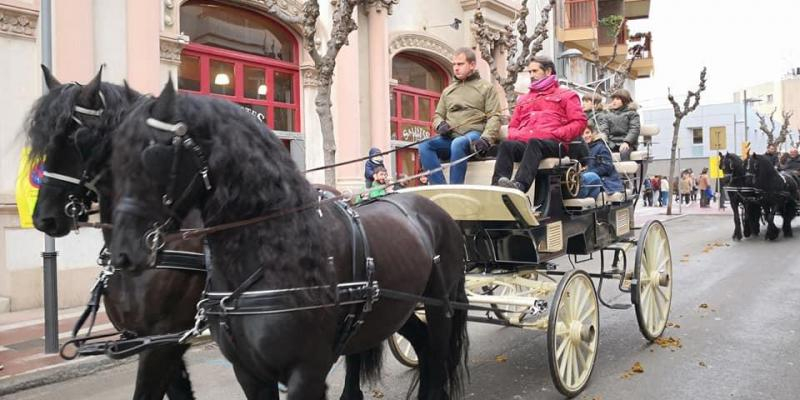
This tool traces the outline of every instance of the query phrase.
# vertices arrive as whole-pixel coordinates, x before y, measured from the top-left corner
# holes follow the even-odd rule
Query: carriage
[[[447,211],[461,227],[466,247],[466,285],[470,310],[469,321],[543,331],[547,334],[548,363],[554,384],[561,393],[571,397],[581,392],[588,383],[597,354],[599,338],[599,304],[618,310],[634,307],[640,331],[647,340],[653,341],[662,334],[666,326],[671,303],[672,285],[672,264],[669,243],[664,226],[659,221],[651,221],[641,229],[634,227],[634,210],[650,157],[648,149],[631,153],[631,161],[620,161],[616,153],[614,164],[628,188],[624,193],[602,194],[597,198],[576,198],[580,182],[578,161],[567,157],[545,159],[541,161],[535,183],[527,193],[484,184],[490,180],[495,160],[470,161],[465,185],[422,186],[403,190],[428,198]],[[415,356],[409,344],[396,334],[390,341],[390,350],[403,365],[415,367]],[[608,280],[617,281],[619,291],[631,294],[631,304],[612,303],[601,296],[602,285]],[[600,272],[588,272],[575,265],[591,260],[599,253]],[[573,268],[565,270],[553,262],[566,254]],[[656,127],[644,127],[642,136],[655,136],[658,132]],[[636,248],[632,266],[628,264],[627,251]],[[597,279],[597,290],[592,279]]]

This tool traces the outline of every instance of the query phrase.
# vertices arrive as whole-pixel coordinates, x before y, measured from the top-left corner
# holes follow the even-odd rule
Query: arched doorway
[[[431,123],[442,91],[449,84],[449,75],[437,64],[420,55],[409,52],[402,52],[392,58],[392,78],[398,82],[392,89],[390,105],[390,115],[391,139],[397,142],[414,142],[430,136],[434,131]],[[396,152],[396,170],[398,174],[412,175],[420,172],[420,163],[416,149],[405,149]]]
[[[191,41],[182,52],[178,78],[180,91],[223,98],[239,104],[276,132],[288,147],[291,140],[299,136],[300,126],[299,46],[293,35],[276,21],[255,12],[210,1],[190,1],[183,4],[180,10],[182,31],[189,36]]]

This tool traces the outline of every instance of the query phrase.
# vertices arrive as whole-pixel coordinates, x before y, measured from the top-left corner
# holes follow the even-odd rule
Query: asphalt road
[[[800,399],[800,311],[800,229],[795,222],[795,238],[770,243],[760,239],[731,242],[732,223],[727,216],[688,216],[667,222],[674,263],[674,289],[670,322],[674,325],[666,330],[665,336],[676,340],[664,347],[646,342],[639,332],[633,309],[619,311],[600,309],[600,344],[594,374],[580,399]],[[465,390],[467,399],[562,399],[551,382],[547,366],[545,335],[540,332],[473,324],[470,328],[471,349],[469,359],[471,379]],[[128,364],[90,376],[17,393],[3,398],[19,400],[47,399],[70,400],[129,399],[132,393],[135,364]],[[197,399],[244,399],[229,365],[212,345],[190,350],[188,361]],[[366,398],[403,399],[413,373],[395,362],[387,350],[383,381],[373,387],[364,387]],[[329,398],[338,398],[343,380],[343,366],[338,364],[329,378]],[[628,295],[617,295],[614,287],[604,289],[604,295],[621,301],[629,301]],[[644,372],[632,374],[631,369],[638,361]],[[561,260],[561,267],[569,267],[567,260]]]

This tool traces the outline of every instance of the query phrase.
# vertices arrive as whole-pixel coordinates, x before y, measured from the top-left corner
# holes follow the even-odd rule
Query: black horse
[[[800,183],[794,174],[776,170],[772,163],[767,157],[751,153],[746,162],[746,171],[753,175],[753,186],[762,191],[760,204],[764,212],[764,217],[767,223],[767,230],[765,236],[767,240],[776,240],[780,231],[774,223],[774,215],[780,214],[783,221],[782,228],[784,237],[793,237],[791,222],[796,215],[797,206],[800,199]]]
[[[120,86],[101,82],[101,71],[86,87],[75,83],[62,84],[43,66],[45,80],[50,91],[37,101],[30,113],[26,132],[33,160],[44,159],[46,176],[39,192],[33,218],[36,229],[55,237],[64,236],[74,228],[76,219],[83,217],[93,201],[99,201],[101,222],[111,222],[113,189],[110,171],[111,134],[134,103],[140,99],[139,94]],[[116,271],[109,277],[102,294],[107,314],[116,329],[133,335],[148,335],[178,332],[192,327],[196,303],[200,298],[205,279],[205,274],[173,270],[136,268]],[[134,399],[164,399],[165,392],[170,399],[194,399],[183,357],[187,345],[165,345],[146,350],[140,353]],[[202,252],[202,244],[195,240],[175,243],[171,249]],[[187,228],[201,223],[196,212],[194,217],[187,218]],[[105,243],[110,244],[111,231],[103,230]]]
[[[416,297],[400,298],[399,292],[438,299],[438,304],[425,306],[427,335],[425,345],[420,347],[420,399],[459,398],[463,384],[461,378],[466,356],[466,311],[448,307],[450,300],[466,302],[463,271],[464,249],[460,228],[442,209],[424,198],[407,194],[392,195],[357,208],[358,217],[348,218],[343,204],[322,201],[298,170],[278,138],[236,105],[212,98],[177,95],[169,82],[157,100],[146,100],[126,119],[114,139],[112,169],[122,198],[115,211],[111,262],[121,267],[147,263],[161,230],[170,231],[192,206],[201,208],[205,224],[216,226],[266,215],[275,216],[207,235],[213,266],[209,291],[208,321],[215,341],[234,367],[234,372],[248,399],[278,399],[275,382],[288,382],[289,399],[323,399],[326,395],[325,377],[339,353],[354,355],[373,348],[406,324],[415,309]],[[347,341],[342,336],[350,307],[316,307],[339,304],[332,286],[365,275],[367,282],[380,282],[381,299],[362,312],[363,323]],[[363,228],[366,246],[352,246],[356,224],[358,220]],[[275,312],[244,315],[248,307]]]
[[[752,179],[747,175],[744,162],[736,154],[728,153],[724,155],[720,152],[719,168],[724,172],[726,179],[724,186],[739,189],[738,191],[728,191],[731,207],[733,212],[735,228],[732,237],[735,240],[741,240],[743,235],[745,237],[758,236],[760,233],[761,206],[754,200],[752,195],[748,195],[745,191],[749,190],[752,186]]]

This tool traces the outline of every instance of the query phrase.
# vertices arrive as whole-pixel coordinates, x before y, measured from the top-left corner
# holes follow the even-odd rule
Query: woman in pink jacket
[[[558,82],[553,61],[546,57],[536,55],[530,63],[528,69],[532,80],[529,93],[519,97],[509,126],[507,139],[499,144],[492,185],[515,188],[527,193],[536,176],[539,163],[543,158],[561,156],[567,154],[569,143],[579,138],[588,123],[577,93],[567,89],[560,88]],[[521,162],[513,181],[511,177],[514,162]]]

